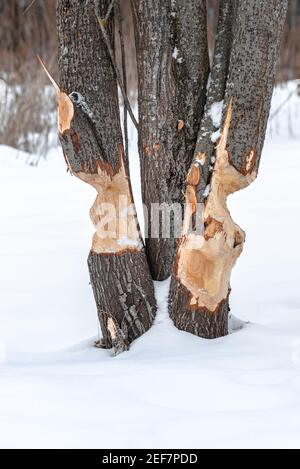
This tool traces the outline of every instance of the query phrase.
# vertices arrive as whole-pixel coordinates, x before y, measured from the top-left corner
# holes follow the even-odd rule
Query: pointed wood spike
[[[55,79],[51,75],[47,67],[38,54],[37,58],[48,77],[54,87],[56,91],[57,100],[58,104],[58,129],[60,134],[62,134],[67,130],[69,130],[74,116],[74,107],[72,102],[69,96],[65,93],[61,91],[59,86]]]
[[[37,57],[37,58],[39,62],[44,70],[48,77],[55,89],[58,94],[60,92],[60,88],[58,84],[54,78],[53,78],[44,62],[38,54]]]

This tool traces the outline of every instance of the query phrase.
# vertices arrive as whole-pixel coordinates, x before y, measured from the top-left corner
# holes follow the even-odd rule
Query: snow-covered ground
[[[131,351],[117,357],[91,346],[98,329],[95,309],[86,264],[86,260],[93,231],[88,215],[94,196],[93,189],[67,174],[60,150],[51,151],[47,161],[34,168],[25,164],[26,155],[0,145],[0,205],[1,209],[0,256],[0,448],[137,448],[215,448],[300,447],[300,251],[298,247],[300,236],[300,105],[296,95],[271,124],[258,180],[246,190],[232,197],[230,204],[234,219],[247,231],[246,248],[233,273],[231,302],[233,315],[250,322],[243,329],[217,341],[206,341],[179,331],[171,323],[166,312],[167,282],[156,285],[160,309],[154,328],[132,345]],[[282,89],[275,94],[273,110],[288,96],[288,89]],[[137,158],[132,160],[132,171],[137,173]],[[138,191],[138,177],[134,183]]]

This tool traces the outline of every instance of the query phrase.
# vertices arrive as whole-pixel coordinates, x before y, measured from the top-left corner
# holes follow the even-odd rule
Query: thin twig
[[[291,99],[294,95],[296,93],[297,93],[299,88],[300,84],[299,84],[297,89],[293,90],[287,97],[279,106],[270,117],[270,121],[272,121],[279,113],[283,108]]]
[[[106,15],[105,20],[107,22],[113,9],[114,5],[116,0],[112,0],[110,4]]]
[[[120,4],[120,0],[118,0],[116,4],[117,15],[118,19],[119,27],[119,33],[121,52],[122,67],[123,79],[124,89],[127,96],[127,79],[126,60],[126,56],[124,40],[123,31],[123,21]],[[123,98],[124,110],[123,108],[124,116],[124,125],[123,123],[124,129],[125,150],[126,160],[128,163],[129,159],[129,149],[128,126],[128,112]]]
[[[135,117],[128,98],[122,81],[121,74],[119,70],[116,62],[115,55],[105,28],[106,24],[106,18],[101,18],[99,9],[98,0],[94,0],[95,10],[96,16],[98,20],[99,25],[110,56],[113,67],[115,71],[116,77],[124,100],[125,106],[131,118],[134,125],[138,130],[138,123]],[[114,5],[114,0],[113,3]]]
[[[32,0],[28,6],[26,8],[23,13],[25,16],[31,8],[35,2],[37,0]]]
[[[134,0],[131,0],[131,7],[132,13],[134,17],[135,24],[138,24],[138,19],[136,10],[134,2]]]

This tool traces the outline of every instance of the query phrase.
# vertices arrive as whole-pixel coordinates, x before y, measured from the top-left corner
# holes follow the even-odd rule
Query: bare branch
[[[31,0],[31,1],[24,11],[23,13],[25,16],[34,4],[36,0]]]
[[[121,74],[119,70],[116,62],[115,55],[108,36],[105,28],[106,28],[107,19],[109,16],[108,12],[105,17],[106,18],[101,18],[98,1],[94,0],[95,9],[95,13],[105,42],[108,50],[113,67],[114,68],[117,80],[123,97],[125,106],[131,118],[134,125],[138,130],[138,123],[135,117],[128,98],[122,79]],[[108,11],[112,8],[110,3]],[[114,1],[112,3],[114,6]]]
[[[119,26],[119,34],[121,53],[122,69],[124,89],[127,96],[127,79],[126,60],[126,56],[124,40],[123,29],[123,19],[120,4],[120,0],[118,0],[116,5],[116,9]],[[128,112],[123,99],[124,105],[124,121],[123,125],[124,129],[125,151],[127,161],[129,161],[129,145],[128,140],[129,142],[128,135]]]
[[[115,0],[112,0],[109,6],[105,19],[105,21],[109,21],[108,20],[113,9],[114,8]]]
[[[297,88],[291,92],[290,93],[287,97],[271,115],[269,120],[272,121],[280,112],[290,100],[291,100],[295,93],[298,93],[300,88],[300,83]]]

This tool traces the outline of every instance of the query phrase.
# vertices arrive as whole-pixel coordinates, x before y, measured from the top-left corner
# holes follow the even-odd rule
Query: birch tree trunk
[[[170,275],[176,246],[176,233],[172,227],[173,223],[177,223],[184,200],[185,183],[187,173],[192,161],[199,127],[205,104],[206,86],[209,70],[207,37],[206,0],[159,0],[132,0],[135,26],[138,72],[139,110],[139,148],[142,176],[143,201],[147,209],[146,218],[147,231],[146,250],[151,272],[154,279],[163,280]],[[160,204],[165,221],[171,215],[171,233],[164,232],[164,221],[151,218],[151,208]]]
[[[116,77],[95,13],[93,2],[84,2],[80,0],[57,0],[57,25],[59,44],[59,63],[61,90],[57,89],[59,108],[59,129],[61,142],[70,172],[96,189],[97,197],[91,211],[91,218],[97,229],[88,261],[89,270],[103,336],[103,346],[107,348],[114,347],[116,353],[127,350],[131,342],[149,329],[154,319],[156,307],[153,284],[150,274],[134,208],[130,182],[128,176],[128,161],[125,160],[120,122]],[[113,49],[114,46],[114,23],[112,16],[104,25]],[[105,18],[110,2],[109,0],[100,0],[98,5],[101,17]]]
[[[274,83],[277,60],[279,56],[280,40],[287,9],[288,0],[239,0],[237,10],[235,1],[220,1],[220,18],[214,63],[208,95],[207,105],[198,138],[194,159],[188,175],[186,197],[187,205],[182,236],[177,253],[171,288],[169,303],[170,315],[178,328],[205,338],[214,338],[226,335],[228,331],[228,320],[231,271],[242,252],[245,240],[245,233],[232,219],[226,203],[228,195],[243,189],[253,182],[257,176],[265,135]],[[197,204],[204,202],[203,222],[195,225],[194,216]]]

